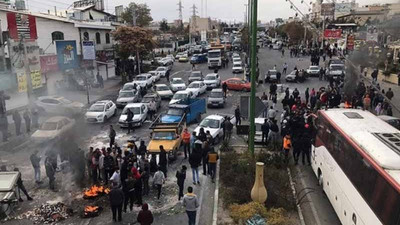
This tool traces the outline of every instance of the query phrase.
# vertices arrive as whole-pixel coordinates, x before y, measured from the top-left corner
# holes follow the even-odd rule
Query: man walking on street
[[[18,111],[16,110],[15,109],[12,115],[13,120],[15,125],[16,134],[18,137],[21,133],[20,130],[22,119]]]
[[[127,117],[126,121],[128,124],[128,130],[127,134],[130,134],[131,129],[133,132],[132,123],[132,122],[134,115],[130,108],[128,108],[127,111]],[[111,148],[111,145],[110,146]]]
[[[209,166],[209,173],[211,176],[212,181],[214,184],[215,174],[216,176],[217,161],[219,160],[219,156],[218,153],[216,153],[214,148],[211,148],[211,150],[208,154],[207,159]]]
[[[222,87],[225,99],[227,96],[227,88],[228,88],[226,83],[225,81],[222,85]]]
[[[142,225],[150,225],[152,224],[154,220],[152,212],[148,209],[149,207],[147,203],[145,203],[142,205],[142,209],[139,213],[137,217],[137,222],[141,223],[139,224]]]
[[[179,172],[179,169],[176,173],[177,182],[179,190],[178,197],[179,202],[184,195],[183,192],[184,188],[184,184],[186,177],[186,172],[187,168],[184,164]]]
[[[283,149],[285,158],[285,162],[288,163],[289,161],[289,153],[292,146],[291,141],[290,135],[288,134],[286,134],[283,139]]]
[[[390,87],[386,93],[386,97],[390,100],[392,100],[392,99],[394,96],[394,94],[391,88]]]
[[[202,156],[203,173],[203,175],[207,175],[207,170],[209,170],[208,166],[208,162],[207,158],[208,154],[210,151],[210,149],[209,142],[205,141],[204,143],[203,141]]]
[[[157,167],[157,171],[154,175],[153,180],[153,182],[156,187],[158,192],[157,196],[159,196],[156,198],[160,199],[161,192],[162,186],[165,182],[165,178],[164,174],[160,169],[160,167]]]
[[[52,161],[51,156],[47,156],[45,160],[45,166],[46,174],[49,180],[49,188],[54,191],[55,189],[55,176],[56,168],[54,168]]]
[[[187,128],[185,128],[183,134],[182,133],[182,138],[183,142],[184,150],[185,159],[187,159],[188,154],[190,157],[190,144],[191,134],[189,133]]]
[[[112,148],[115,142],[116,132],[113,128],[113,127],[114,126],[110,125],[109,135],[110,141],[110,148]]]
[[[23,198],[22,200],[20,192],[21,191],[26,195],[27,199],[27,200],[31,201],[33,200],[29,195],[23,183],[21,176],[22,176],[21,173],[20,173],[18,168],[16,168],[13,170],[19,172],[20,175],[17,181],[18,190],[19,194],[18,193],[19,198],[19,202],[23,202]]]
[[[160,151],[159,160],[159,165],[160,169],[164,174],[165,177],[167,177],[167,167],[168,161],[167,157],[168,157],[166,152],[163,146],[161,144],[159,147]]]
[[[41,174],[40,167],[40,163],[41,157],[36,154],[38,154],[38,150],[35,150],[31,156],[30,155],[30,160],[32,165],[34,169],[34,173],[35,181],[37,184],[41,184],[42,182],[40,180]]]
[[[234,112],[236,121],[236,126],[241,125],[241,115],[240,111],[239,106],[237,106]]]
[[[307,86],[305,93],[306,106],[307,105],[308,105],[310,94],[309,93],[309,89]]]
[[[30,132],[31,120],[29,113],[29,109],[26,109],[24,113],[23,112],[23,117],[25,121],[26,128],[26,132],[28,133]]]
[[[99,84],[100,89],[101,88],[104,88],[104,82],[103,77],[99,74],[101,73],[97,72],[96,78]]]
[[[286,61],[283,66],[283,71],[282,72],[285,76],[287,73],[288,63],[287,65]]]
[[[118,221],[122,221],[122,209],[124,201],[124,194],[121,188],[119,188],[118,184],[115,182],[113,182],[112,190],[110,191],[109,195],[110,203],[112,211],[113,221],[116,222],[117,222],[117,213],[118,215]]]
[[[231,138],[233,127],[233,125],[228,117],[226,117],[224,126],[225,128],[225,134],[226,132],[225,138],[224,140],[228,142],[229,142],[230,138]]]
[[[3,142],[9,141],[8,140],[8,120],[6,114],[0,114],[0,129],[2,134],[2,138]]]
[[[201,148],[202,142],[200,141],[196,141],[195,145],[191,154],[189,157],[189,163],[192,169],[193,184],[195,185],[197,184],[195,183],[200,184],[198,171],[198,167],[200,166],[202,158],[201,152]]]
[[[268,138],[269,128],[268,119],[265,119],[264,122],[261,127],[262,133],[262,142],[266,147],[268,144]]]
[[[185,206],[186,212],[188,216],[189,222],[188,224],[191,225],[195,225],[196,221],[196,215],[197,209],[199,206],[198,198],[197,197],[193,192],[193,189],[190,185],[188,188],[188,192],[183,198],[183,205]]]

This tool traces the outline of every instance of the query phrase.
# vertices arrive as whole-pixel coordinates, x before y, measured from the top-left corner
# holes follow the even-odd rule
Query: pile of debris
[[[35,208],[31,211],[26,212],[20,217],[25,218],[31,220],[35,224],[52,224],[59,221],[63,220],[73,215],[73,209],[69,208],[64,204],[60,202],[59,202],[55,204],[44,204]]]
[[[103,186],[101,186],[93,185],[92,187],[84,191],[83,199],[91,199],[108,194],[110,191],[110,189]]]

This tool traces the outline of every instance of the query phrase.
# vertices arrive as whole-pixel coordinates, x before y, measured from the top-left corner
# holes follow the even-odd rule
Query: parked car
[[[78,114],[83,113],[84,108],[84,104],[83,103],[71,101],[63,97],[59,96],[41,96],[35,102],[35,104],[39,110],[48,113],[63,115],[74,115]]]
[[[150,88],[152,86],[153,82],[153,78],[151,74],[147,73],[148,74],[143,74],[137,75],[135,79],[132,83],[139,85],[140,85],[141,88]]]
[[[191,83],[190,83],[186,90],[192,92],[193,97],[197,97],[206,92],[207,87],[204,83],[203,81],[195,81]]]
[[[318,66],[311,66],[306,70],[306,74],[307,72],[308,76],[312,77],[311,76],[319,77],[320,73],[320,67]]]
[[[208,89],[216,88],[221,86],[221,81],[220,76],[216,73],[212,73],[207,75],[206,76],[204,80],[204,82],[207,86],[207,90]]]
[[[185,91],[180,91],[176,92],[171,100],[170,99],[169,105],[174,104],[180,102],[184,102],[185,105],[187,101],[188,103],[188,100],[192,97],[192,93],[188,91],[184,90]]]
[[[227,84],[227,88],[230,90],[246,91],[250,91],[251,89],[251,83],[250,83],[247,81],[243,80],[239,78],[231,78],[226,80],[222,83],[226,83]]]
[[[400,119],[396,117],[384,115],[381,115],[377,117],[381,118],[380,119],[386,122],[397,129],[400,130]]]
[[[268,70],[266,74],[265,75],[265,82],[270,82],[277,81],[277,72],[279,71],[275,70]]]
[[[149,71],[148,73],[152,75],[154,82],[156,82],[160,80],[161,76],[161,74],[156,71]]]
[[[297,82],[296,71],[295,69],[294,71],[293,71],[287,75],[285,76],[285,80],[288,82]]]
[[[181,53],[178,53],[175,55],[175,59],[180,60],[178,59],[184,55],[184,53],[183,52],[179,52]]]
[[[146,104],[142,103],[129,103],[129,104],[125,106],[123,110],[119,119],[119,123],[120,127],[128,127],[128,124],[126,120],[127,118],[127,112],[129,108],[133,113],[132,126],[135,127],[140,127],[145,121],[147,117],[148,111]]]
[[[130,103],[134,103],[138,101],[139,97],[139,94],[137,90],[129,90],[127,91],[122,91],[120,92],[116,101],[116,104],[118,108],[122,108],[126,106],[126,105]]]
[[[188,79],[190,84],[191,82],[195,81],[201,81],[203,80],[203,76],[201,71],[192,71]]]
[[[167,58],[173,61],[175,61],[175,57],[171,54],[168,55],[164,58]]]
[[[213,144],[217,144],[223,137],[223,129],[222,125],[225,119],[225,116],[229,116],[231,123],[235,124],[236,121],[234,116],[232,115],[222,115],[216,114],[214,115],[210,115],[203,119],[199,125],[194,131],[197,135],[199,133],[201,128],[203,128],[205,132],[210,131],[210,133],[213,138],[214,142]]]
[[[75,124],[75,121],[76,120],[61,116],[56,116],[48,119],[43,123],[41,124],[40,128],[33,133],[31,137],[35,142],[41,142],[54,141],[65,137],[71,131]]]
[[[336,79],[340,78],[344,79],[345,75],[345,66],[342,64],[331,64],[328,69],[328,71],[326,75],[328,78],[333,77],[331,78]]]
[[[207,106],[210,107],[224,107],[225,103],[225,101],[224,94],[222,89],[212,89],[209,96],[208,95],[207,102]]]
[[[156,93],[149,93],[144,96],[143,97],[141,101],[141,103],[145,103],[148,108],[149,103],[150,103],[153,99],[156,105],[156,107],[158,110],[161,106],[161,97]]]
[[[240,57],[234,57],[232,60],[233,63],[238,63],[242,64],[242,61]]]
[[[240,62],[233,62],[232,73],[243,73],[244,69],[243,71],[242,63]]]
[[[163,99],[169,99],[173,97],[173,93],[167,85],[163,84],[157,84],[155,87],[155,89],[158,95]]]
[[[186,85],[183,79],[181,78],[172,78],[171,82],[170,83],[171,90],[174,92],[184,90],[186,89]]]
[[[189,58],[187,54],[185,54],[181,56],[178,61],[181,62],[188,62],[189,60]]]
[[[167,68],[169,72],[172,68],[173,67],[173,63],[174,63],[171,59],[167,58],[163,58],[163,60],[162,58],[160,62],[159,60],[159,65],[160,65]]]
[[[161,77],[165,77],[168,73],[169,75],[169,71],[167,67],[158,67],[155,71],[159,73]]]
[[[117,109],[116,104],[110,100],[105,100],[101,101],[98,101],[91,106],[87,111],[85,115],[85,118],[86,122],[91,123],[102,123],[113,116],[117,114]]]
[[[136,90],[135,84],[130,82],[131,83],[128,83],[124,84],[123,88],[119,90],[121,91],[118,92],[127,91]]]

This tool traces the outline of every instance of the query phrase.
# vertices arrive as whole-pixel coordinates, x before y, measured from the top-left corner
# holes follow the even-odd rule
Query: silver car
[[[224,94],[222,89],[212,89],[210,94],[207,99],[207,106],[210,107],[224,107],[225,101]]]
[[[127,104],[137,102],[139,97],[137,90],[131,90],[127,91],[122,91],[120,92],[116,102],[116,104],[118,108],[122,108],[126,106]]]

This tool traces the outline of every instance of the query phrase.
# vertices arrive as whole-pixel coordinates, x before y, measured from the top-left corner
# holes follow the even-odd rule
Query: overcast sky
[[[244,20],[245,4],[248,0],[207,0],[207,15],[213,19],[219,19],[232,22]],[[258,19],[264,22],[272,20],[279,17],[286,18],[294,16],[295,11],[290,9],[290,4],[284,0],[258,0]],[[155,21],[159,21],[165,17],[170,22],[178,18],[178,5],[179,0],[135,0],[136,3],[145,3],[150,7],[152,16]],[[56,0],[52,1],[44,0],[26,0],[30,10],[35,11],[45,12],[49,9],[54,11],[54,5],[56,5],[58,10],[64,10],[70,6],[74,0]],[[186,22],[192,13],[191,7],[195,4],[197,8],[198,15],[201,14],[201,0],[182,0],[183,10],[183,17]],[[104,0],[110,13],[114,13],[114,7],[121,4],[125,6],[129,4],[130,0]],[[310,6],[310,1],[316,1],[314,0],[305,0],[302,5],[301,0],[292,0],[295,5],[304,13],[308,12]],[[388,3],[399,2],[399,0],[356,0],[361,5],[377,3]],[[205,7],[203,7],[203,14],[205,14]]]

